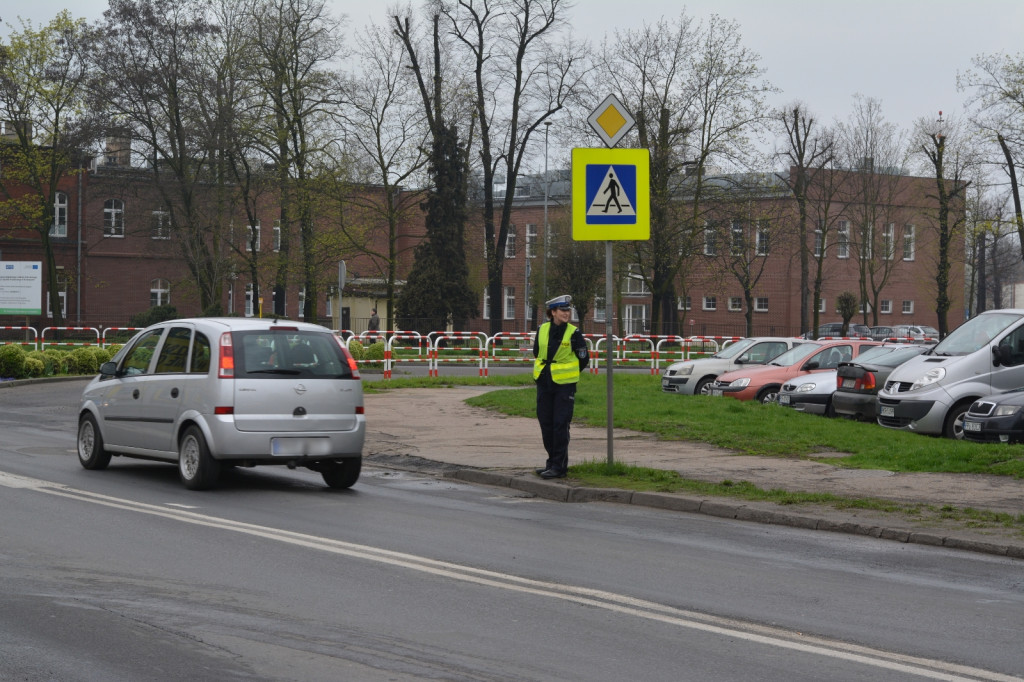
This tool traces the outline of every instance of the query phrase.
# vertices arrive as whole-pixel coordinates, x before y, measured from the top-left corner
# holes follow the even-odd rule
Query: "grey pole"
[[[544,198],[544,225],[543,246],[544,250],[543,259],[543,292],[542,301],[548,300],[548,292],[547,265],[549,242],[548,208],[549,190],[548,167],[548,135],[552,121],[545,121],[545,149],[544,182],[545,189]]]

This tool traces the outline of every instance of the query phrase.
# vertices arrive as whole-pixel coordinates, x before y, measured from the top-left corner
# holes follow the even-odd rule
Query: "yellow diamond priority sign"
[[[615,147],[618,142],[630,131],[635,124],[635,120],[625,107],[615,95],[609,95],[591,114],[588,118],[588,122],[609,148]]]

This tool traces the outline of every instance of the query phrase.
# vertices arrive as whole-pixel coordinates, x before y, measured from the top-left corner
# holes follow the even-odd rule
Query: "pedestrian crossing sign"
[[[576,148],[572,154],[573,239],[578,240],[648,240],[650,235],[649,202],[649,152],[645,149],[592,149]]]

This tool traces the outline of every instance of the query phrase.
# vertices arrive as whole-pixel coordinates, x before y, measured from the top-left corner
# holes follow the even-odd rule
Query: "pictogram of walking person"
[[[614,173],[609,172],[609,180],[607,186],[601,194],[608,193],[609,196],[602,212],[607,213],[612,202],[614,202],[618,213],[622,213],[622,207],[619,201],[618,196],[621,190],[619,184],[615,178]]]

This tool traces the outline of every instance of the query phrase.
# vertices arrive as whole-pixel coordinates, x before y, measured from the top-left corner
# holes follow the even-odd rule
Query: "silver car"
[[[80,409],[77,443],[79,461],[87,469],[105,469],[114,455],[177,462],[182,483],[191,490],[214,487],[223,467],[273,464],[306,467],[320,473],[331,488],[350,488],[359,478],[365,434],[365,419],[362,386],[356,363],[339,338],[322,326],[307,323],[250,318],[195,318],[163,322],[144,329],[129,341],[85,388]]]
[[[666,392],[689,395],[707,395],[711,384],[720,375],[746,366],[763,365],[794,346],[802,343],[801,339],[782,337],[747,337],[727,346],[709,357],[675,362],[668,366],[662,376],[662,390]]]

